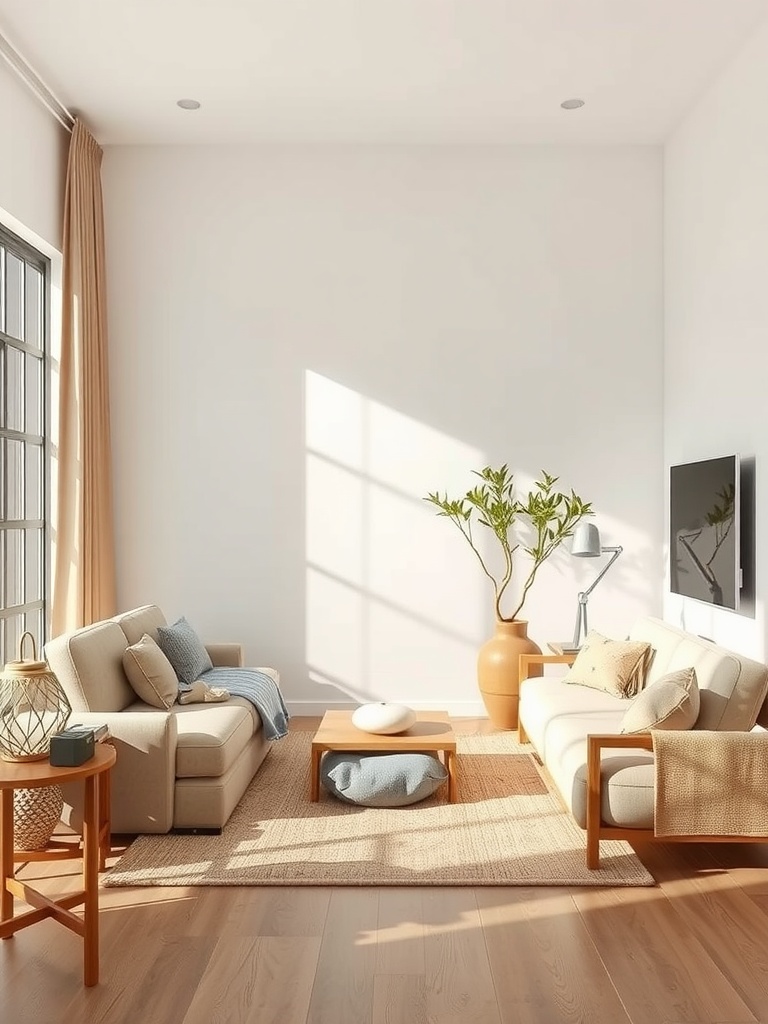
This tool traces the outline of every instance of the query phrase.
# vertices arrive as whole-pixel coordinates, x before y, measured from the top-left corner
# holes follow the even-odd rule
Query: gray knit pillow
[[[399,807],[415,803],[433,794],[448,778],[447,770],[435,756],[425,753],[399,753],[365,754],[345,751],[326,753],[321,764],[320,779],[325,789],[342,800],[350,803],[372,807]]]
[[[212,662],[205,647],[184,616],[170,626],[157,626],[157,643],[172,665],[180,682],[190,685],[200,678],[202,673],[212,668]]]

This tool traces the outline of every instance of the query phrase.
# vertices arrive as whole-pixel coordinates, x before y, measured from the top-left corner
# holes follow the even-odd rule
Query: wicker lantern
[[[51,737],[63,729],[71,712],[71,705],[56,677],[45,661],[37,660],[35,642],[31,633],[25,631],[19,643],[19,660],[7,663],[0,677],[0,755],[4,760],[18,762],[42,760],[48,757]],[[23,658],[23,647],[27,636],[32,641],[32,657],[30,661]]]

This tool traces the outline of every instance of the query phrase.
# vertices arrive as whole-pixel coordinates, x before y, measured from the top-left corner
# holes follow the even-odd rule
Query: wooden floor
[[[81,987],[81,940],[49,920],[33,926],[0,944],[0,1023],[5,1024],[246,1024],[559,1024],[737,1024],[768,1021],[768,846],[657,844],[637,849],[659,884],[653,888],[184,888],[103,889],[101,899],[101,984],[92,990]],[[27,866],[23,872],[59,893],[77,885],[78,862]],[[485,728],[482,723],[461,719],[462,732]],[[291,727],[311,727],[305,719]]]

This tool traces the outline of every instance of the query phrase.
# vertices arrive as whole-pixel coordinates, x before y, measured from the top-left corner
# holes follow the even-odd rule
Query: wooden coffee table
[[[374,734],[357,729],[352,723],[352,711],[332,710],[326,712],[312,741],[311,750],[311,767],[310,800],[316,802],[320,799],[320,764],[323,753],[328,751],[383,752],[433,751],[443,753],[443,760],[448,773],[448,802],[457,802],[456,737],[453,731],[448,713],[443,711],[417,711],[417,721],[409,730],[395,735]]]

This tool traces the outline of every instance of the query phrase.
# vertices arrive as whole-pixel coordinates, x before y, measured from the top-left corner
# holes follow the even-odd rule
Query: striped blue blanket
[[[231,695],[245,698],[253,704],[262,719],[265,737],[270,740],[283,738],[288,732],[289,714],[278,686],[270,676],[255,669],[230,667],[215,667],[203,673],[200,678],[209,686],[226,688]]]

